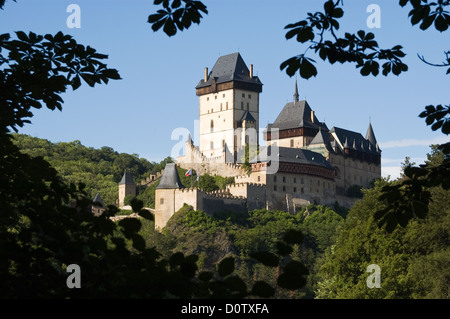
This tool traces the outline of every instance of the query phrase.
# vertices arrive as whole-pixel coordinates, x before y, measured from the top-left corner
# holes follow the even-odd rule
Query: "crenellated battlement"
[[[218,199],[237,200],[244,200],[247,198],[243,196],[235,196],[230,193],[229,193],[209,192],[208,193],[204,193],[204,198],[214,199]]]
[[[265,184],[261,183],[245,182],[238,182],[240,183],[236,183],[227,185],[227,189],[245,188],[248,187],[255,187],[260,188],[265,187]]]

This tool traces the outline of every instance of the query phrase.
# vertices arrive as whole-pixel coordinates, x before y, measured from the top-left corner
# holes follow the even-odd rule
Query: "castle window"
[[[301,188],[301,192],[303,195],[304,191],[304,188]]]
[[[222,103],[220,103],[220,111],[222,111]]]
[[[164,198],[160,198],[160,205],[163,205],[164,203]]]
[[[283,176],[283,181],[285,184],[286,181],[286,177]]]
[[[225,147],[225,140],[222,140],[222,147]]]
[[[210,143],[210,149],[214,149],[214,143],[212,140]]]
[[[274,191],[277,191],[277,187],[278,186],[274,185]]]
[[[223,98],[225,98],[225,94],[223,94]]]
[[[251,99],[251,94],[248,94],[248,98]]]
[[[293,189],[294,193],[296,193],[297,192],[297,188],[295,186]]]
[[[257,179],[258,182],[260,182],[260,176],[258,176]]]
[[[284,185],[282,189],[283,189],[283,193],[284,192],[286,191],[286,187]]]
[[[245,98],[245,93],[242,93],[242,97]]]
[[[293,179],[294,183],[296,183],[296,178]]]
[[[213,108],[211,108],[211,113],[213,113]]]
[[[209,101],[209,97],[207,97],[207,101]]]
[[[274,182],[277,182],[277,177],[278,176],[274,175]]]
[[[226,108],[228,111],[228,102],[226,102]]]
[[[213,132],[214,128],[214,122],[215,121],[211,120],[210,125],[210,131]]]
[[[294,139],[290,139],[290,147],[293,148],[294,146]]]
[[[301,178],[301,184],[304,184],[304,180],[305,179]]]
[[[215,95],[215,99],[217,99],[217,95]]]

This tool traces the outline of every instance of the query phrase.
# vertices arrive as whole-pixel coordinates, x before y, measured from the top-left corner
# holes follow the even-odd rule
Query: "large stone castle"
[[[282,109],[275,121],[264,129],[263,135],[267,145],[259,148],[259,100],[263,85],[253,71],[253,65],[247,66],[239,52],[219,57],[210,73],[206,67],[202,78],[196,87],[196,93],[199,97],[199,146],[194,145],[190,135],[187,140],[185,155],[177,158],[177,164],[168,164],[165,168],[155,195],[155,227],[163,228],[171,216],[185,203],[211,214],[225,210],[241,211],[260,208],[282,210],[293,213],[310,203],[330,205],[337,203],[349,207],[356,199],[346,196],[348,189],[354,185],[368,187],[373,180],[381,177],[381,151],[377,143],[373,129],[370,123],[365,137],[356,132],[336,127],[329,129],[325,123],[318,120],[314,111],[306,101],[300,101],[296,82],[292,102],[287,103]],[[187,188],[181,183],[175,165],[188,169],[193,169],[202,174],[207,173],[235,177],[235,183],[211,194],[197,188]],[[246,148],[248,156],[247,171],[242,164],[245,159]],[[126,189],[121,187],[122,194],[126,194]],[[126,178],[121,185],[126,185]]]

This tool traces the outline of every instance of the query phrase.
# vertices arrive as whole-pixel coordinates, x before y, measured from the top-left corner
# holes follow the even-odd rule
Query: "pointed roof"
[[[253,117],[249,111],[245,111],[245,112],[240,120],[241,121],[251,121],[256,122],[255,118]]]
[[[93,201],[93,203],[97,203],[101,204],[101,207],[105,207],[104,203],[102,199],[99,194],[100,193],[97,193],[94,198]]]
[[[334,140],[330,142],[332,150],[337,154],[342,154],[342,152],[336,140]]]
[[[325,145],[330,143],[329,139],[328,134],[324,133],[320,127],[319,130],[319,131],[310,143],[310,145],[319,144],[325,144]]]
[[[344,149],[349,149],[350,147],[349,143],[348,142],[348,138],[345,138]]]
[[[295,81],[295,89],[293,97],[294,97],[294,102],[298,102],[299,100],[298,87],[297,82],[297,78]]]
[[[366,135],[365,139],[369,141],[374,145],[378,144],[376,139],[375,136],[371,123],[369,123],[369,126]]]
[[[199,82],[196,88],[198,89],[203,87],[210,86],[214,79],[216,84],[228,82],[232,81],[243,82],[260,85],[262,88],[262,84],[257,76],[250,77],[250,72],[241,55],[237,52],[219,57],[214,66],[208,77],[207,82],[203,79]]]
[[[325,148],[329,151],[334,152],[333,148],[331,146],[329,135],[329,133],[323,131],[322,128],[319,128],[319,131],[313,139],[308,146],[319,145],[324,145]]]
[[[156,188],[157,189],[175,189],[184,188],[186,187],[182,184],[177,171],[176,164],[174,163],[168,163],[165,167],[164,171],[159,184]]]
[[[356,150],[367,152],[371,152],[368,149],[367,144],[364,144],[364,147],[365,148],[360,147],[365,143],[367,143],[367,140],[359,133],[337,127],[332,127],[330,131],[330,132],[338,141],[341,145],[344,145],[344,148],[352,148]]]
[[[126,170],[120,182],[119,181],[119,185],[124,185],[122,184],[129,185],[135,185],[135,183],[131,174],[127,171]]]
[[[279,130],[283,130],[304,127],[316,128],[317,129],[321,127],[323,130],[328,131],[328,129],[325,123],[320,123],[314,113],[314,122],[311,121],[312,110],[307,101],[303,100],[296,102],[291,102],[286,104],[276,119],[273,124],[268,124],[268,129],[273,128],[278,128]]]
[[[376,145],[376,151],[377,153],[381,153],[381,149],[379,147],[378,142]]]

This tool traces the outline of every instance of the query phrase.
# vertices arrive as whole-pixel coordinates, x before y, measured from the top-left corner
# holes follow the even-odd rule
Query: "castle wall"
[[[330,154],[330,164],[334,166],[336,170],[336,174],[335,178],[338,189],[338,194],[343,195],[348,188],[353,185],[359,185],[363,187],[369,187],[372,180],[377,179],[381,177],[381,165],[375,163],[371,163],[342,155]]]
[[[246,197],[236,197],[224,190],[211,193],[206,193],[196,188],[189,189],[186,188],[182,189],[157,189],[155,196],[155,229],[162,229],[173,215],[177,211],[182,208],[185,203],[192,206],[194,210],[202,210],[211,215],[224,211],[245,212],[247,208],[247,201]],[[258,191],[252,191],[253,197],[258,198],[253,201],[260,200]]]
[[[300,207],[309,203],[326,204],[334,203],[336,199],[335,200],[336,185],[334,181],[327,178],[302,174],[297,174],[284,172],[280,172],[275,174],[268,174],[266,177],[266,185],[267,189],[266,194],[267,205],[268,209],[273,209],[282,210],[294,213],[296,209],[293,206]]]

